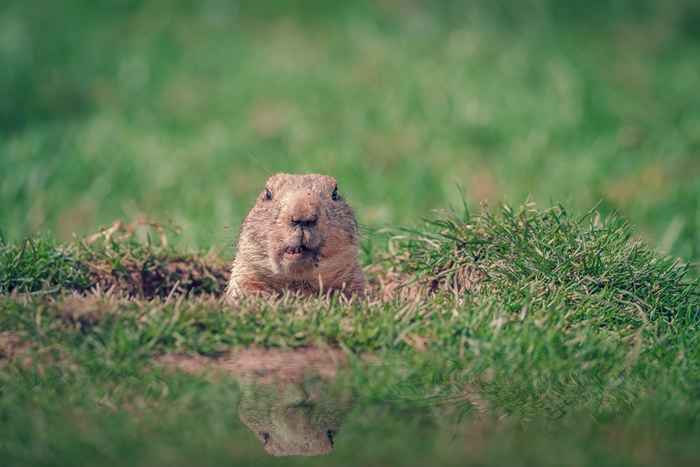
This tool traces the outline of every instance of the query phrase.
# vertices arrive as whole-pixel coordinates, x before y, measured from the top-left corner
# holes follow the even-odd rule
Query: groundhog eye
[[[338,189],[336,185],[332,193],[332,200],[337,201],[341,198],[340,197],[338,193]]]
[[[263,196],[264,200],[266,200],[268,201],[272,199],[272,192],[267,188],[266,188]]]

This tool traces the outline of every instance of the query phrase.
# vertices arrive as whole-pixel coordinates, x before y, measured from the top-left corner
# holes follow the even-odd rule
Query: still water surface
[[[256,465],[625,465],[653,459],[635,447],[637,432],[612,425],[601,430],[590,420],[566,415],[572,407],[569,398],[553,393],[546,395],[546,404],[503,387],[496,398],[480,391],[488,375],[472,381],[458,372],[435,375],[415,373],[410,367],[402,368],[400,360],[387,361],[371,356],[350,359],[340,350],[310,348],[294,351],[248,349],[215,358],[181,355],[166,355],[158,361],[167,368],[206,379],[216,385],[236,384],[237,399],[230,412],[237,425],[210,443],[218,449],[227,442],[234,462],[252,458]]]

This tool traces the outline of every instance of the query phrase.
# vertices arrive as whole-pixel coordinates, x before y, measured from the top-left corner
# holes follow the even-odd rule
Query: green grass
[[[0,450],[12,465],[52,465],[52,461],[118,464],[124,462],[119,453],[126,449],[129,465],[158,465],[174,462],[205,464],[263,462],[251,434],[236,423],[243,382],[233,379],[211,382],[154,368],[154,358],[162,354],[183,353],[215,356],[248,345],[290,348],[329,345],[342,348],[353,358],[351,368],[337,383],[352,391],[352,406],[343,423],[336,453],[319,463],[335,465],[358,462],[420,465],[424,462],[510,464],[566,463],[576,465],[694,464],[700,456],[693,440],[698,434],[700,355],[700,285],[684,264],[659,256],[632,236],[629,226],[615,218],[602,218],[595,213],[575,218],[562,209],[536,210],[530,205],[517,209],[441,215],[420,228],[390,238],[389,254],[375,253],[384,269],[415,278],[413,300],[370,300],[349,305],[333,298],[244,301],[232,308],[211,297],[181,299],[188,290],[176,291],[165,300],[128,300],[115,291],[82,297],[69,294],[75,287],[69,274],[45,286],[58,286],[62,292],[8,296],[0,300],[0,328],[31,343],[31,365],[16,357],[0,373],[0,412],[5,430]],[[133,239],[95,243],[85,255],[86,244],[59,245],[39,239],[25,253],[27,263],[40,264],[61,250],[79,270],[89,270],[90,260],[114,254],[136,261],[170,261],[161,245],[141,244]],[[44,283],[44,270],[15,268],[9,278],[16,294],[27,284]],[[9,271],[18,246],[4,245],[1,268]],[[460,282],[464,268],[481,271],[477,283]],[[60,437],[46,435],[62,426]],[[369,365],[363,362],[366,354],[374,355]]]
[[[338,378],[333,389],[351,396],[332,456],[284,459],[290,465],[697,465],[700,405],[700,178],[699,9],[693,0],[493,1],[262,1],[119,0],[42,2],[7,0],[0,5],[0,370],[0,460],[7,466],[120,465],[280,465],[237,418],[250,392],[250,381],[235,375],[214,378],[168,371],[155,363],[161,354],[186,353],[214,358],[252,344],[272,348],[337,347],[350,356],[350,366]],[[362,260],[374,287],[368,301],[346,303],[339,298],[248,300],[233,308],[219,301],[238,226],[269,174],[280,171],[334,174],[363,226]],[[407,281],[394,299],[380,299],[380,281]]]
[[[57,292],[64,288],[80,291],[88,289],[90,284],[86,266],[80,263],[76,257],[65,248],[58,245],[48,237],[39,237],[27,240],[21,244],[7,244],[0,238],[0,293],[21,292],[37,292],[48,289]]]

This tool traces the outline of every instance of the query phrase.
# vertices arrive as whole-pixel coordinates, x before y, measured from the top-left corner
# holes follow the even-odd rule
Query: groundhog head
[[[356,289],[365,283],[357,262],[358,228],[353,211],[343,198],[335,178],[316,174],[297,175],[277,174],[269,178],[257,198],[256,203],[242,225],[229,291],[264,290],[278,290],[282,288],[308,288],[314,291],[319,289],[348,288]]]

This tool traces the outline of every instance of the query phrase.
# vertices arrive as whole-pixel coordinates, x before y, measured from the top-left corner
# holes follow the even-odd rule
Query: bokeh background
[[[700,257],[700,4],[695,0],[494,0],[448,1],[390,0],[339,2],[324,0],[237,1],[233,0],[3,0],[0,7],[0,231],[11,242],[46,230],[60,239],[92,232],[118,218],[130,221],[142,217],[182,227],[181,243],[198,248],[230,246],[239,224],[269,174],[278,171],[334,173],[362,223],[371,228],[417,223],[434,209],[460,203],[460,187],[471,204],[535,201],[542,206],[559,203],[581,213],[597,205],[604,212],[620,211],[658,249],[696,262]]]

